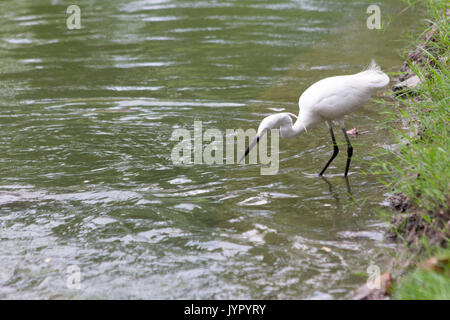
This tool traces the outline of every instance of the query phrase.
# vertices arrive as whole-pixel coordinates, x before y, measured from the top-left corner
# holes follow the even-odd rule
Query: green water
[[[383,187],[372,175],[365,175],[373,148],[393,143],[383,126],[383,107],[372,101],[345,121],[349,129],[356,127],[361,134],[352,138],[355,151],[349,178],[350,193],[342,176],[345,165],[345,149],[327,171],[327,180],[315,177],[333,151],[325,124],[302,136],[280,142],[280,172],[273,176],[260,176],[260,165],[196,165],[174,166],[169,155],[176,142],[169,140],[175,128],[193,129],[194,120],[201,120],[205,128],[229,129],[257,127],[263,116],[283,110],[298,113],[297,98],[310,84],[326,76],[359,72],[374,57],[385,71],[397,71],[401,62],[398,55],[405,32],[419,25],[418,13],[410,9],[400,14],[405,5],[398,1],[379,2],[384,20],[392,19],[385,32],[366,29],[366,9],[373,1],[270,0],[266,1],[197,1],[149,0],[75,1],[81,8],[81,30],[66,29],[66,7],[73,2],[58,0],[3,1],[0,9],[0,298],[47,298],[60,294],[69,298],[90,299],[182,299],[263,299],[344,298],[354,287],[366,281],[364,274],[371,261],[383,268],[393,245],[382,241],[386,226],[374,210],[383,199]],[[68,267],[77,266],[81,273],[81,288],[67,287]],[[339,143],[345,142],[341,134],[336,130]]]

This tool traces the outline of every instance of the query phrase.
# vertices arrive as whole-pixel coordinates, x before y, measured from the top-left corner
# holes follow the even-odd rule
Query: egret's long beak
[[[260,138],[261,137],[257,135],[250,144],[248,148],[246,150],[244,154],[239,161],[239,165],[242,162],[249,153],[251,149],[253,149],[259,142]]]

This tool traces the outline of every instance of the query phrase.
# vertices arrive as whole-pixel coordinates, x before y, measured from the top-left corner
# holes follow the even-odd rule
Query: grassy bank
[[[385,178],[382,182],[394,193],[390,200],[393,208],[397,209],[393,214],[390,236],[405,244],[408,252],[396,263],[403,266],[392,289],[391,297],[395,299],[450,299],[450,196],[449,192],[450,174],[450,142],[449,135],[450,103],[449,57],[450,44],[449,33],[449,10],[445,5],[445,1],[429,1],[419,1],[421,5],[425,5],[428,13],[427,28],[411,46],[405,54],[405,63],[398,78],[402,83],[395,90],[396,111],[393,117],[393,131],[398,140],[398,146],[391,152],[390,161],[380,161],[375,164],[376,172]]]

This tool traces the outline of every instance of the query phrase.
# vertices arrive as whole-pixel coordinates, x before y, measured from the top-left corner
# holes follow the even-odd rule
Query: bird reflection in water
[[[329,180],[323,176],[320,176],[320,178],[324,180],[328,186],[329,192],[333,197],[336,201],[337,206],[340,210],[341,208],[341,207],[339,195],[336,191],[333,190],[333,186]],[[349,200],[353,201],[353,195],[352,195],[350,182],[348,176],[345,176],[344,178],[346,186],[346,190],[349,197]]]

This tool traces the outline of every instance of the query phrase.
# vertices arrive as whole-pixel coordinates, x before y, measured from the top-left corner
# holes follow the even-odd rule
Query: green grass
[[[388,161],[384,159],[375,163],[376,173],[389,178],[385,178],[381,181],[396,192],[401,192],[408,196],[418,208],[433,211],[443,208],[448,209],[450,178],[450,141],[449,137],[450,125],[450,85],[448,65],[450,46],[448,21],[442,17],[445,7],[444,2],[428,1],[429,9],[433,23],[424,33],[434,27],[436,29],[435,36],[436,41],[430,41],[423,45],[422,52],[428,58],[423,67],[410,64],[411,69],[423,80],[420,86],[414,90],[417,95],[415,100],[406,95],[399,98],[401,106],[393,118],[408,123],[410,128],[409,132],[397,126],[391,128],[401,146],[399,152],[390,152],[392,160]],[[411,130],[414,134],[410,135]]]
[[[410,300],[450,300],[450,277],[431,271],[417,269],[406,276],[394,289],[393,299]]]
[[[423,269],[419,267],[409,273],[399,282],[394,285],[392,297],[394,299],[409,300],[450,300],[450,265],[447,259],[447,264],[441,264],[442,271],[438,272]],[[450,249],[441,249],[434,255],[442,260],[450,258]]]
[[[446,9],[444,1],[421,0],[427,7],[430,18],[426,23],[430,24],[415,43],[414,47],[419,46],[421,51],[426,58],[423,66],[413,64],[410,60],[410,68],[422,81],[418,88],[413,89],[416,94],[412,97],[406,94],[398,98],[399,102],[398,110],[391,115],[393,124],[392,131],[398,142],[398,149],[394,151],[384,151],[373,164],[375,173],[379,175],[381,182],[393,192],[400,192],[406,195],[413,203],[415,212],[420,212],[424,220],[432,224],[433,214],[449,210],[450,200],[449,190],[450,186],[450,100],[449,59],[450,45],[448,20],[445,16]],[[445,272],[439,273],[417,267],[396,282],[392,292],[392,299],[450,299],[450,269],[448,265]],[[420,239],[426,250],[418,258],[422,260],[424,255],[429,256],[431,251],[442,250],[446,256],[450,256],[449,244],[446,248],[429,248],[427,238]],[[424,41],[422,37],[434,29],[433,41]],[[409,130],[404,129],[404,123],[408,124]],[[441,230],[448,235],[449,231]]]

